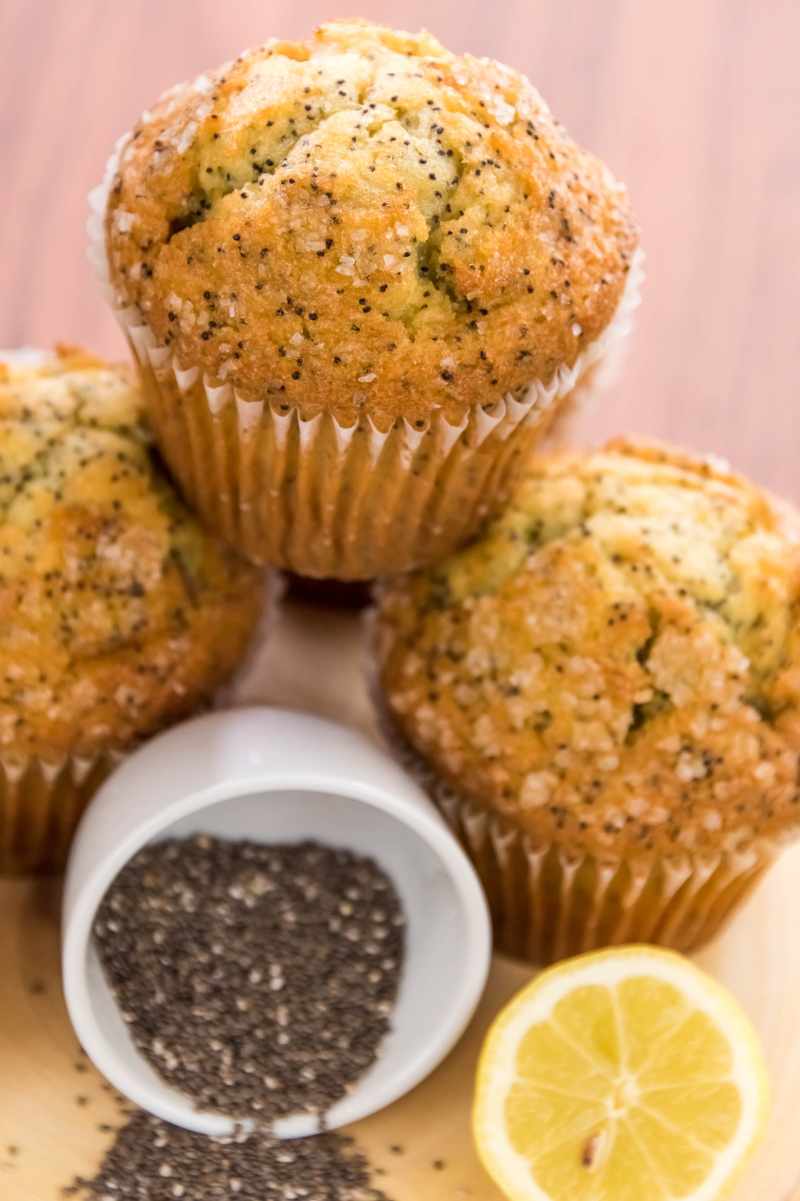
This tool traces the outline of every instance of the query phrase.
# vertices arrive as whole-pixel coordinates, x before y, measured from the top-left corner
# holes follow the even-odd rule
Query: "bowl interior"
[[[421,1079],[441,1060],[462,1030],[477,1000],[476,977],[484,969],[470,924],[469,910],[441,854],[420,832],[383,810],[365,802],[326,793],[287,791],[253,793],[208,805],[162,830],[155,841],[202,832],[229,839],[247,838],[266,843],[294,842],[309,838],[372,856],[392,879],[404,906],[407,921],[405,962],[390,1033],[382,1045],[378,1060],[349,1093],[327,1113],[327,1124],[331,1129],[365,1117],[400,1096]],[[89,1052],[96,1054],[108,1077],[139,1104],[167,1120],[214,1136],[231,1132],[232,1122],[222,1116],[196,1112],[185,1096],[165,1084],[135,1048],[105,980],[91,941],[87,949],[86,977],[98,1042]],[[274,1132],[282,1137],[298,1137],[317,1132],[319,1125],[315,1115],[300,1114],[278,1121]]]

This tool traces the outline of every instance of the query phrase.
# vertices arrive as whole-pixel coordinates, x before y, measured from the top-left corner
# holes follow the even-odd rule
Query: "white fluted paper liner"
[[[22,347],[11,349],[0,348],[0,362],[10,368],[12,372],[32,370],[42,368],[53,363],[55,357],[54,352],[34,347]]]
[[[777,849],[766,841],[744,851],[693,856],[688,854],[666,856],[653,852],[630,852],[621,858],[604,860],[586,852],[572,853],[556,844],[540,845],[501,816],[459,796],[444,784],[403,738],[379,694],[373,665],[370,669],[370,684],[386,741],[401,763],[431,796],[470,858],[482,882],[492,916],[496,949],[541,966],[591,950],[629,943],[653,943],[687,953],[715,938],[773,861]]]
[[[157,340],[138,307],[111,301],[138,362],[159,446],[188,499],[225,539],[256,563],[271,563],[302,575],[356,580],[405,571],[440,558],[468,540],[507,497],[516,478],[517,467],[548,428],[565,398],[618,347],[630,330],[643,276],[641,254],[636,255],[615,317],[603,334],[584,350],[572,367],[561,367],[547,385],[536,380],[523,398],[507,396],[488,410],[476,405],[454,425],[437,406],[422,429],[399,417],[383,428],[364,415],[348,427],[327,411],[305,419],[297,406],[275,408],[266,400],[247,400],[225,378],[225,363],[213,379]],[[102,183],[90,196],[90,255],[106,285],[108,281],[104,228],[107,199],[125,141],[118,142]]]
[[[498,949],[541,965],[600,947],[630,943],[652,943],[688,953],[714,938],[774,858],[766,848],[736,854],[725,853],[700,859],[687,856],[671,858],[635,853],[615,863],[603,861],[590,854],[573,855],[557,845],[542,847],[495,814],[491,815],[439,788],[434,799],[479,871],[493,916]]]
[[[88,195],[89,210],[86,222],[86,230],[88,237],[87,256],[99,279],[107,295],[111,299],[111,291],[110,275],[106,250],[104,224],[108,199],[118,168],[122,152],[130,140],[130,133],[125,133],[118,138],[107,162],[102,180]]]
[[[64,867],[73,836],[85,808],[100,785],[124,756],[121,751],[110,749],[90,756],[64,755],[51,759],[18,756],[0,752],[0,875],[13,875],[56,872]]]

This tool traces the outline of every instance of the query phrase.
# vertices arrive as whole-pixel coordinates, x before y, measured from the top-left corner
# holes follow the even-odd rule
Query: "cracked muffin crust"
[[[436,568],[385,586],[377,618],[381,686],[390,718],[415,753],[455,793],[527,836],[530,844],[613,864],[633,855],[695,857],[739,854],[797,831],[800,820],[800,529],[796,515],[715,461],[698,459],[670,448],[618,440],[597,454],[565,454],[531,466],[508,511],[476,543]]]
[[[253,561],[271,563],[307,577],[360,580],[421,567],[458,548],[503,505],[521,464],[572,395],[592,385],[628,331],[641,277],[627,196],[603,165],[573,144],[526,79],[497,63],[449,53],[429,35],[398,33],[360,20],[325,24],[306,43],[269,42],[210,74],[172,90],[121,140],[90,203],[92,252],[136,357],[159,446],[186,495],[211,526]]]
[[[323,25],[307,43],[269,42],[194,83],[174,89],[139,123],[121,153],[106,212],[106,245],[118,305],[137,305],[157,341],[216,380],[231,382],[242,397],[300,406],[304,415],[330,409],[349,424],[365,408],[374,416],[422,421],[436,407],[455,419],[472,405],[490,406],[508,394],[521,396],[534,379],[546,383],[603,333],[619,304],[637,240],[625,192],[603,164],[574,145],[524,76],[489,60],[451,54],[428,34],[409,35],[354,20]]]
[[[125,368],[110,367],[84,353],[66,350],[42,367],[0,367],[0,869],[58,865],[81,807],[99,782],[94,765],[196,709],[236,667],[259,618],[263,593],[262,576],[207,533],[182,505],[154,456],[151,436],[143,421],[141,396]]]

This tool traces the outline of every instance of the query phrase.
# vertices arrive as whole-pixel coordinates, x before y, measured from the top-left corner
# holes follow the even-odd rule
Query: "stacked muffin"
[[[520,466],[566,399],[625,332],[637,290],[636,237],[625,193],[604,165],[575,146],[525,78],[493,62],[450,54],[428,34],[408,35],[353,20],[324,25],[307,43],[270,42],[165,97],[121,140],[96,199],[95,256],[109,278],[111,297],[142,369],[143,385],[162,451],[184,491],[210,525],[254,561],[273,563],[304,575],[355,579],[402,571],[434,560],[462,545],[505,500]]]
[[[500,947],[542,962],[611,942],[654,941],[688,951],[714,935],[800,821],[800,524],[797,517],[719,464],[663,448],[618,441],[597,454],[567,454],[532,464],[510,507],[475,544],[436,567],[384,587],[377,620],[382,703],[391,728],[462,839],[487,889]]]
[[[61,868],[77,823],[88,800],[119,758],[135,744],[202,705],[239,662],[262,611],[262,574],[205,532],[185,508],[154,457],[151,436],[144,420],[140,393],[127,369],[109,367],[83,353],[66,351],[38,366],[0,366],[0,611],[0,874]]]

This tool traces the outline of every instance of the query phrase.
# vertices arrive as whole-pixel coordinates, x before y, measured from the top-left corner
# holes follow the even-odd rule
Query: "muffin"
[[[540,962],[619,942],[653,942],[688,951],[714,936],[800,822],[800,537],[797,516],[713,459],[696,459],[676,449],[619,440],[598,453],[556,455],[530,467],[508,510],[477,542],[438,566],[384,586],[376,615],[381,703],[390,727],[471,855],[486,888],[501,949]]]
[[[61,868],[81,811],[115,762],[140,740],[198,708],[238,663],[262,610],[262,574],[204,531],[178,498],[153,453],[151,437],[142,419],[141,395],[127,372],[78,352],[65,351],[37,366],[0,366],[0,872],[4,875]]]
[[[356,20],[323,25],[307,43],[271,42],[163,97],[118,146],[92,203],[94,256],[109,278],[110,296],[138,358],[159,445],[188,498],[218,532],[255,562],[269,562],[306,576],[359,580],[435,561],[464,542],[504,500],[517,467],[571,390],[594,370],[627,328],[638,288],[637,241],[626,194],[603,164],[574,145],[525,77],[492,61],[450,54],[429,34],[409,35]]]

